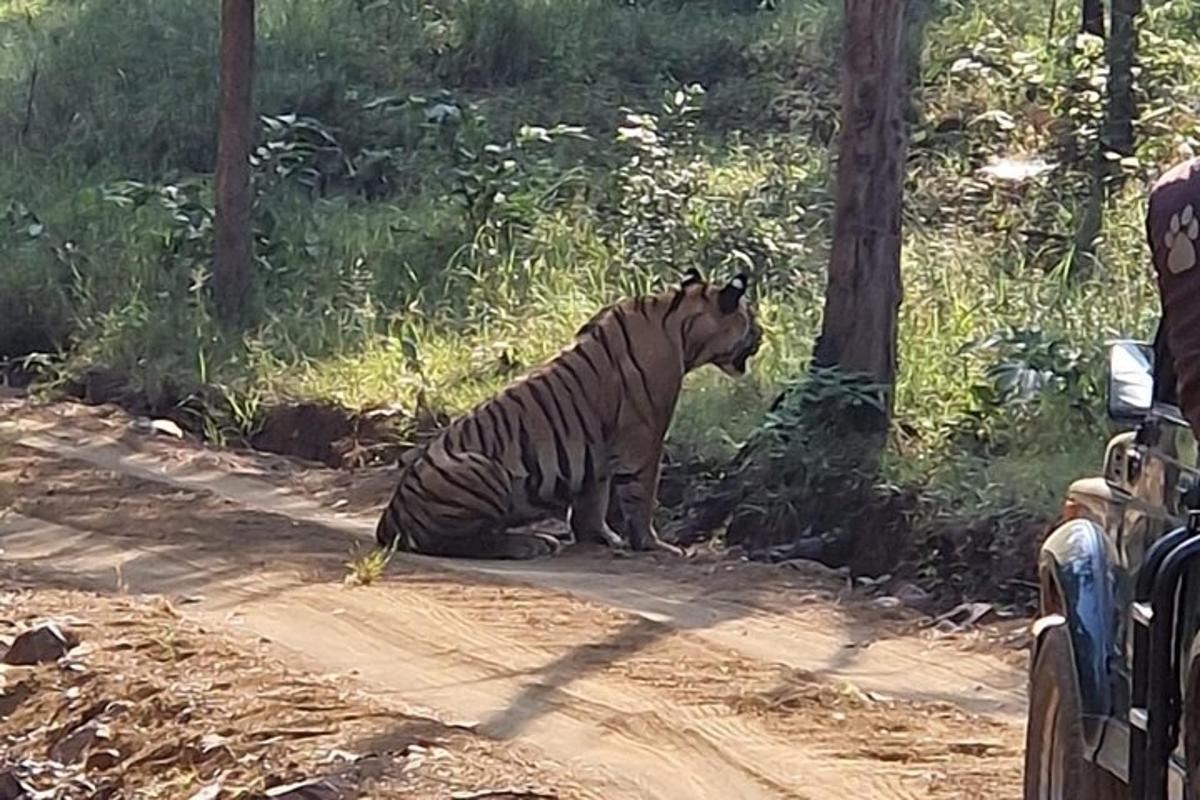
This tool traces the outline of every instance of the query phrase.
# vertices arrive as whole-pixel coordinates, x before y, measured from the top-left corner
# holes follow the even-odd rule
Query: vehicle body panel
[[[1185,522],[1187,504],[1194,507],[1200,495],[1196,439],[1176,408],[1159,402],[1137,424],[1136,430],[1114,436],[1106,450],[1103,477],[1078,480],[1068,490],[1064,505],[1064,520],[1048,534],[1039,553],[1039,580],[1042,590],[1042,617],[1035,626],[1035,649],[1048,627],[1065,625],[1077,671],[1086,750],[1091,758],[1122,779],[1127,779],[1132,643],[1132,626],[1128,613],[1142,559],[1153,542]],[[1200,569],[1185,579],[1177,626],[1179,653],[1192,665],[1200,654]],[[1184,778],[1183,736],[1179,737],[1169,775],[1171,797],[1182,797]],[[1200,703],[1200,692],[1189,698],[1187,684],[1194,670],[1181,669],[1181,697]]]

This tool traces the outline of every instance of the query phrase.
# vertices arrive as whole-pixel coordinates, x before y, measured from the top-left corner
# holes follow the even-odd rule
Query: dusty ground
[[[472,563],[399,556],[379,584],[345,586],[347,555],[374,527],[370,513],[387,493],[395,473],[335,473],[256,454],[220,453],[142,429],[112,410],[0,402],[0,540],[9,584],[37,587],[5,597],[19,620],[73,613],[96,638],[88,658],[126,659],[99,674],[129,676],[127,684],[96,683],[138,708],[143,704],[127,688],[153,676],[163,691],[180,691],[236,673],[220,712],[194,730],[215,730],[254,757],[225,769],[239,787],[318,774],[330,752],[377,753],[399,779],[368,796],[452,797],[454,792],[527,784],[553,797],[642,798],[1017,798],[1024,677],[1017,622],[991,634],[946,635],[828,572],[739,563],[708,552],[686,562],[661,556],[618,559],[594,550],[530,564]],[[295,723],[294,687],[333,698],[312,720],[321,736],[281,740],[259,750],[252,731]],[[109,651],[104,644],[129,636],[112,623],[135,618],[149,637],[156,625],[185,632],[193,660],[152,648]],[[67,678],[41,667],[38,704],[66,709]],[[172,612],[79,591],[158,593],[174,604]],[[439,742],[437,764],[418,749],[419,767],[406,770],[414,725]],[[159,789],[159,797],[189,797],[203,786],[203,774]],[[40,713],[0,720],[0,735],[27,734]],[[45,760],[50,730],[35,734],[22,757]],[[237,702],[255,707],[254,726],[238,723]],[[436,720],[464,722],[467,729],[440,727]]]
[[[320,800],[363,791],[373,797],[418,798],[469,796],[491,789],[490,797],[584,797],[560,768],[551,773],[536,767],[516,748],[504,748],[469,731],[391,708],[366,696],[349,681],[315,677],[285,666],[258,639],[210,629],[188,621],[166,602],[131,598],[111,598],[75,591],[49,590],[30,585],[0,593],[0,641],[51,620],[82,642],[57,664],[0,668],[0,740],[4,745],[0,763],[31,790],[52,792],[51,796],[88,798],[137,796],[145,798],[266,796],[269,790],[301,784],[309,794],[293,796]],[[18,586],[26,582],[10,574],[7,581]]]

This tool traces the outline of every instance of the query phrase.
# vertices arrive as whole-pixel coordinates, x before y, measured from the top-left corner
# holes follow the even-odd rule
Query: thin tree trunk
[[[905,75],[902,56],[903,0],[846,0],[841,132],[833,241],[822,330],[814,352],[814,365],[865,375],[888,388],[888,412],[896,373],[898,311],[901,300],[900,252],[901,240],[901,210],[906,142],[904,119]]]
[[[1133,90],[1133,70],[1136,53],[1136,34],[1135,17],[1139,10],[1139,3],[1135,0],[1112,0],[1111,11],[1111,33],[1108,43],[1109,74],[1108,79],[1108,148],[1124,157],[1134,153],[1134,136],[1133,123],[1138,115]]]
[[[1135,18],[1140,10],[1140,0],[1111,0],[1111,27],[1106,54],[1108,70],[1107,89],[1107,117],[1103,134],[1095,158],[1091,191],[1079,221],[1070,273],[1075,278],[1086,276],[1096,267],[1095,246],[1103,230],[1105,202],[1122,182],[1122,167],[1110,154],[1129,156],[1134,154],[1135,144],[1133,123],[1138,113],[1133,92],[1133,69],[1136,53],[1136,33]]]
[[[235,323],[241,319],[249,283],[252,253],[250,158],[253,141],[253,112],[252,93],[255,39],[255,17],[254,0],[222,0],[221,11],[220,74],[220,93],[218,115],[215,226],[214,288],[218,316],[226,323]]]
[[[1103,38],[1105,34],[1105,27],[1104,10],[1102,0],[1083,0],[1082,9],[1081,32],[1098,36]]]

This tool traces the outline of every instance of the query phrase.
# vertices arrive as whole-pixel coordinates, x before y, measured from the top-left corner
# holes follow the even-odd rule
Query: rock
[[[187,800],[216,800],[220,795],[222,788],[222,782],[218,781],[217,783],[205,786],[190,796]]]
[[[4,688],[0,693],[0,722],[10,715],[27,699],[34,693],[28,682],[23,682]]]
[[[65,631],[52,622],[47,622],[18,635],[3,658],[4,663],[15,665],[29,665],[54,662],[66,654],[80,642],[71,631]]]
[[[121,753],[117,750],[109,748],[92,752],[87,758],[85,763],[87,770],[107,770],[117,765],[122,759]]]
[[[559,795],[546,793],[530,788],[505,788],[503,789],[487,789],[472,791],[458,791],[451,794],[451,800],[482,800],[486,798],[497,800],[555,800]]]
[[[31,796],[29,789],[20,780],[12,770],[7,770],[0,773],[0,800],[25,800]]]
[[[960,632],[970,629],[985,621],[990,616],[994,615],[994,608],[990,603],[974,602],[965,602],[938,617],[933,622],[940,631],[943,627],[943,623],[948,623],[955,631]]]
[[[926,608],[932,599],[929,593],[912,583],[904,583],[894,589],[893,596],[897,597],[900,601],[909,606],[920,609]]]
[[[327,779],[313,779],[267,789],[266,796],[272,800],[340,800],[345,796],[341,788],[332,781]]]
[[[84,752],[99,740],[108,739],[107,730],[95,721],[91,721],[76,728],[57,741],[50,749],[50,758],[59,763],[65,765],[75,763],[80,760]]]
[[[178,424],[171,420],[167,419],[155,419],[150,422],[151,429],[155,432],[171,436],[178,439],[184,439],[184,433]]]

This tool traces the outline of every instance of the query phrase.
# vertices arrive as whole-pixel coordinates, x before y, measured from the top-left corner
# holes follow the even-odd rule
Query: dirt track
[[[276,459],[216,453],[170,439],[134,434],[122,415],[71,406],[35,408],[0,401],[0,509],[0,543],[5,561],[42,586],[165,594],[191,620],[245,630],[270,641],[273,653],[300,669],[344,675],[398,713],[424,713],[469,722],[485,738],[526,748],[563,781],[563,795],[605,798],[899,798],[1018,797],[1024,675],[1012,655],[930,638],[912,619],[853,595],[830,574],[733,563],[711,555],[686,563],[660,556],[618,560],[598,551],[525,564],[451,562],[415,557],[397,558],[383,583],[346,588],[344,563],[352,542],[369,536],[374,520],[364,513],[379,501],[393,474],[350,479],[325,471],[305,472]]]

